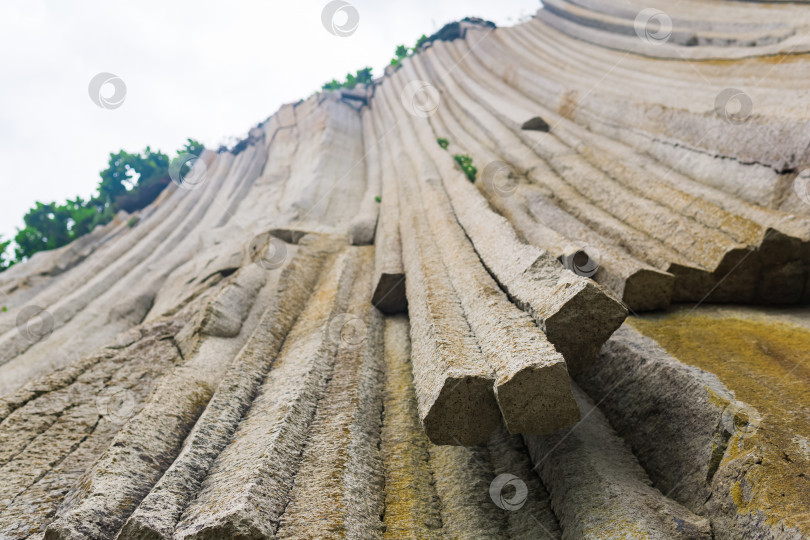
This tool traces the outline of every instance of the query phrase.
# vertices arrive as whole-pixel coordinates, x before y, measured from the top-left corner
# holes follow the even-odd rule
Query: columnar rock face
[[[280,109],[231,152],[205,152],[195,164],[193,178],[179,178],[134,221],[125,214],[62,249],[41,253],[0,275],[0,538],[594,538],[801,538],[810,536],[809,376],[804,364],[810,338],[810,122],[806,100],[810,12],[791,3],[619,2],[549,0],[533,20],[503,30],[473,19],[450,25],[371,85],[315,95]]]

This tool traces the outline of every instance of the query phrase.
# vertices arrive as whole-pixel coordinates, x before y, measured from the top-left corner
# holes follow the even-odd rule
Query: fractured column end
[[[553,363],[529,365],[515,374],[496,388],[497,399],[508,431],[513,434],[523,433],[527,434],[544,435],[571,426],[580,420],[579,409],[573,395],[569,375],[562,357],[558,356],[559,360]]]
[[[675,278],[671,273],[650,269],[641,269],[626,278],[622,295],[622,300],[632,311],[647,311],[663,309],[669,306],[673,291]]]
[[[405,285],[406,278],[404,273],[381,273],[377,282],[372,299],[372,304],[385,314],[406,313],[408,308]]]
[[[621,326],[628,314],[627,308],[594,282],[589,280],[583,280],[572,289],[572,294],[565,302],[560,304],[560,308],[545,321],[545,328],[548,339],[565,358],[569,372],[574,375],[582,371],[595,359],[606,340]]]
[[[437,445],[474,446],[485,442],[501,422],[501,416],[494,395],[492,380],[486,377],[447,377],[438,396],[422,419],[422,425],[430,441]]]

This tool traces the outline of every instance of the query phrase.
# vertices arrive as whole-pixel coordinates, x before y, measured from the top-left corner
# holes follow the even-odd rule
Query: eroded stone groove
[[[383,520],[386,538],[416,537],[421,538],[441,538],[442,523],[431,469],[429,463],[429,442],[419,422],[410,363],[410,346],[408,322],[405,316],[386,317],[384,336],[385,381],[384,406],[381,447],[385,466],[385,490],[386,496]]]
[[[132,337],[132,342],[117,349],[109,348],[83,362],[56,372],[50,377],[28,385],[15,395],[28,398],[27,402],[12,412],[0,425],[4,462],[2,466],[2,515],[0,519],[0,531],[3,537],[22,538],[45,527],[61,504],[73,498],[81,474],[113,443],[113,438],[129,416],[141,410],[157,382],[181,360],[168,339],[179,330],[182,318],[171,322],[163,321],[138,329]],[[123,398],[109,407],[109,388]],[[35,387],[37,394],[33,399],[30,393]]]
[[[230,442],[216,459],[197,496],[186,509],[174,533],[181,538],[199,538],[272,535],[284,510],[299,464],[302,449],[317,403],[331,373],[338,344],[330,333],[329,324],[333,317],[347,311],[347,304],[356,275],[361,270],[357,252],[345,252],[330,256],[329,266],[283,345],[274,366],[264,381],[258,395]]]
[[[408,358],[410,351],[407,322],[403,317],[386,319],[385,342],[386,373],[385,410],[382,435],[382,448],[385,465],[386,504],[384,519],[386,537],[396,538],[409,537],[427,538],[440,537],[504,537],[560,538],[559,526],[551,510],[548,494],[534,471],[527,452],[519,436],[509,435],[503,426],[497,428],[485,445],[473,448],[434,445],[429,442],[420,428]],[[491,484],[502,474],[510,475],[527,487],[526,497],[516,509],[500,508],[492,499]],[[508,500],[510,494],[502,493]]]
[[[277,532],[278,538],[301,538],[323,536],[345,536],[355,538],[380,537],[381,528],[383,473],[379,450],[382,401],[382,316],[375,308],[370,307],[372,255],[371,249],[363,249],[361,271],[356,281],[347,311],[348,315],[340,328],[334,328],[331,337],[339,342],[333,373],[323,396],[318,403],[292,490]]]
[[[703,513],[703,505],[710,495],[710,483],[729,436],[723,425],[722,413],[733,397],[716,377],[691,366],[685,365],[670,356],[653,341],[645,338],[630,328],[621,328],[604,348],[600,360],[591,370],[579,376],[577,380],[593,399],[601,401],[600,409],[623,438],[627,441],[659,490],[698,513]],[[665,447],[660,440],[670,441]]]
[[[572,397],[567,393],[568,378],[563,359],[548,342],[529,317],[511,304],[486,271],[479,264],[473,248],[456,221],[451,208],[443,193],[431,187],[431,178],[439,178],[431,162],[422,161],[419,168],[432,176],[424,177],[417,176],[417,191],[409,201],[418,222],[426,222],[430,224],[437,242],[441,247],[441,259],[487,363],[494,371],[495,398],[510,430],[520,432],[546,433],[575,421],[577,417]],[[562,389],[563,393],[553,393],[552,388]],[[412,160],[419,154],[411,154]]]
[[[583,418],[575,427],[545,437],[529,436],[525,438],[536,469],[546,485],[550,486],[552,506],[560,519],[565,538],[624,538],[632,536],[659,538],[711,538],[711,530],[707,519],[699,517],[650,486],[646,474],[624,443],[613,431],[605,418],[581,390],[576,389],[575,393]]]
[[[249,538],[799,538],[810,536],[806,479],[810,473],[807,355],[810,342],[810,149],[806,98],[810,12],[793,2],[673,3],[549,0],[535,18],[505,29],[473,17],[448,25],[370,84],[326,92],[283,106],[230,151],[203,153],[204,181],[189,190],[172,185],[136,217],[123,214],[65,248],[38,254],[0,276],[0,538],[196,539]],[[36,312],[45,326],[17,318]]]
[[[215,459],[227,443],[256,394],[257,389],[273,362],[287,334],[294,323],[314,286],[326,257],[334,248],[335,239],[310,237],[279,276],[276,296],[272,299],[252,335],[229,368],[212,399],[187,439],[183,449],[170,467],[128,520],[119,538],[169,538],[186,505],[196,492]]]
[[[397,169],[391,152],[384,151],[388,145],[383,139],[386,135],[381,131],[382,125],[380,116],[374,111],[369,114],[375,130],[380,135],[374,143],[380,155],[381,164],[381,185],[380,212],[375,240],[375,266],[373,304],[384,313],[395,313],[407,311],[407,304],[404,268],[402,258],[402,249],[400,229],[400,216]]]

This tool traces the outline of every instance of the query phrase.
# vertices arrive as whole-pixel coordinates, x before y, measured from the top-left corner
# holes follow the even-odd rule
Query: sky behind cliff
[[[0,206],[0,237],[12,238],[25,213],[36,201],[47,202],[92,196],[110,152],[122,149],[135,152],[149,145],[171,154],[190,136],[212,147],[244,135],[250,127],[270,116],[281,104],[306,97],[327,81],[369,64],[379,76],[399,43],[411,46],[422,33],[430,34],[446,23],[469,15],[483,17],[508,26],[533,14],[541,6],[537,0],[415,0],[400,3],[350,0],[360,18],[355,31],[346,37],[333,36],[321,22],[326,0],[277,2],[143,1],[106,2],[97,0],[75,3],[34,0],[11,0],[0,3],[0,161],[2,168]],[[126,96],[120,107],[108,110],[94,104],[87,91],[91,79],[100,72],[114,73],[126,83]],[[346,13],[337,15],[339,25],[345,22]]]

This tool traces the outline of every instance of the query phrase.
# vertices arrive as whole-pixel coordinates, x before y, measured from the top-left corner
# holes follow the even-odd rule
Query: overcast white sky
[[[321,13],[328,0],[250,1],[116,1],[0,0],[0,237],[13,237],[27,209],[36,201],[59,201],[79,195],[89,197],[94,191],[110,152],[119,150],[138,151],[149,145],[172,155],[188,136],[214,147],[234,136],[243,136],[249,128],[271,115],[280,105],[309,95],[324,83],[369,64],[379,76],[398,44],[412,45],[421,34],[430,34],[447,22],[467,16],[481,16],[507,26],[537,12],[539,0],[413,0],[397,2],[349,0],[359,15],[359,26],[349,37],[335,37],[322,26]],[[99,72],[110,72],[122,78],[128,90],[120,108],[106,110],[93,103],[88,95],[88,82]]]

